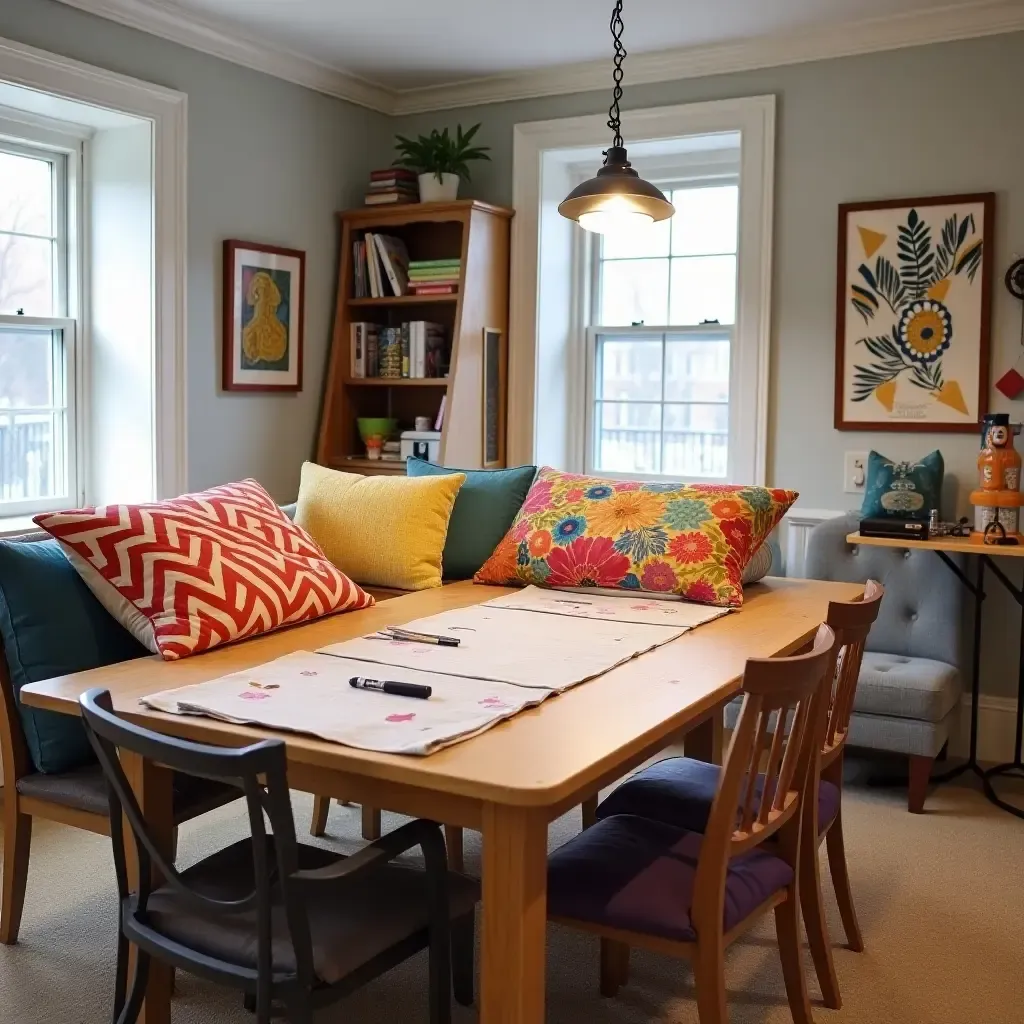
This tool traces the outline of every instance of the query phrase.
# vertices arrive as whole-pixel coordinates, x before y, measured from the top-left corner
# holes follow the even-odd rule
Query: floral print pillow
[[[742,578],[745,567],[798,496],[794,491],[748,486],[614,481],[566,473],[545,466],[539,473],[508,533],[474,577],[475,582],[496,585],[532,584],[553,587],[604,587],[677,594],[688,600],[722,606],[739,606],[743,601]]]

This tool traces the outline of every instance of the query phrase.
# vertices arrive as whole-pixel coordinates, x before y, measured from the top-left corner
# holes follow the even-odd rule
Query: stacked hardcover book
[[[409,291],[417,295],[452,294],[457,291],[461,272],[461,259],[449,259],[414,261],[407,264],[408,285]]]
[[[410,321],[394,327],[356,321],[350,325],[350,377],[355,378],[387,378],[391,379],[412,378],[442,378],[448,376],[449,354],[444,325],[423,321]]]
[[[409,259],[405,243],[399,238],[366,231],[363,238],[353,243],[354,296],[358,298],[371,297],[376,298],[405,295],[408,291],[408,273]]]
[[[387,168],[371,172],[369,185],[364,200],[366,205],[381,205],[418,202],[419,197],[417,176],[413,171],[402,168]]]

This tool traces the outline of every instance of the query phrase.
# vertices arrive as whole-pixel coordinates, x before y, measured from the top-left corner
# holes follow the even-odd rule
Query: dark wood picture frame
[[[506,397],[507,353],[504,332],[495,328],[484,328],[482,334],[482,378],[483,428],[481,460],[483,468],[501,468],[505,466],[506,456]]]
[[[858,431],[959,433],[976,433],[978,424],[988,411],[989,390],[992,296],[994,277],[995,192],[986,192],[840,204],[838,211],[836,310],[836,342],[834,396],[834,426],[837,430]],[[849,421],[844,417],[844,401],[847,384],[845,377],[847,340],[845,334],[848,295],[847,264],[848,228],[851,214],[864,211],[920,208],[962,205],[980,205],[983,209],[981,269],[981,301],[977,419],[963,423],[920,420]]]
[[[270,392],[299,392],[303,386],[303,370],[305,314],[306,251],[235,239],[228,239],[223,242],[222,343],[222,388],[227,391]],[[297,324],[293,337],[289,337],[289,347],[294,344],[295,376],[294,383],[239,381],[240,368],[236,366],[234,343],[235,330],[234,288],[236,256],[240,250],[275,256],[282,256],[297,260],[299,265]]]

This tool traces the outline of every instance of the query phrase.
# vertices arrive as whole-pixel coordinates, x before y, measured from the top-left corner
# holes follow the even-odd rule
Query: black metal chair
[[[424,820],[409,822],[349,857],[297,843],[286,774],[285,743],[267,740],[241,749],[224,749],[162,736],[115,717],[108,692],[93,689],[80,697],[84,724],[108,783],[112,840],[120,907],[114,1016],[115,1024],[134,1024],[141,1009],[151,957],[243,991],[260,1024],[269,1022],[273,1004],[281,1004],[292,1024],[311,1024],[313,1010],[349,993],[426,947],[430,952],[430,1024],[449,1024],[453,947],[455,996],[465,1006],[473,1002],[473,922],[478,893],[476,882],[449,872],[441,826]],[[245,795],[252,835],[179,873],[154,841],[117,758],[119,747],[183,773],[235,784]],[[121,812],[134,833],[141,880],[136,893],[129,889]],[[416,846],[422,847],[426,871],[395,865],[392,860]],[[129,942],[137,948],[136,965],[129,993],[127,959]],[[151,885],[154,867],[164,881]]]

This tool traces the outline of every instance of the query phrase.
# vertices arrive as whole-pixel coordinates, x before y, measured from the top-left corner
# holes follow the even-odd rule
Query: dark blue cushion
[[[599,819],[619,814],[632,814],[696,832],[704,833],[722,772],[719,766],[684,757],[664,759],[632,776],[599,805],[597,815]],[[840,797],[838,787],[822,780],[819,789],[819,825],[823,827],[834,818],[838,810]],[[765,779],[760,775],[756,791],[759,795]]]
[[[555,851],[548,861],[548,902],[550,915],[584,921],[682,941],[694,941],[695,935],[690,916],[702,835],[632,815],[616,815],[601,820]],[[770,896],[793,883],[793,871],[785,861],[759,848],[731,859],[727,873],[723,925],[726,932],[741,922]]]
[[[34,542],[0,542],[0,633],[9,673],[17,695],[24,685],[149,654],[99,603],[53,540]],[[94,760],[78,717],[24,706],[18,703],[30,755],[37,771],[48,773],[65,772]]]

